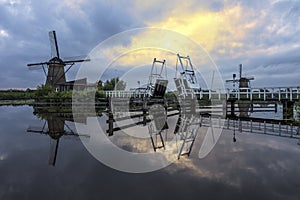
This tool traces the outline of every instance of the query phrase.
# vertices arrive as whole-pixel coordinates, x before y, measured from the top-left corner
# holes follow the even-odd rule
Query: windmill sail
[[[59,53],[57,40],[55,31],[50,31],[49,33],[49,37],[51,49],[51,57],[58,57],[59,59]]]
[[[84,59],[72,60],[70,60],[64,61],[65,64],[71,64],[79,62],[86,62],[91,60],[88,58]]]
[[[45,65],[49,63],[50,62],[42,62],[38,63],[35,63],[27,64],[28,67],[34,66]]]
[[[50,152],[49,157],[48,164],[51,165],[55,166],[57,156],[59,144],[59,139],[55,140],[51,139],[50,142]]]

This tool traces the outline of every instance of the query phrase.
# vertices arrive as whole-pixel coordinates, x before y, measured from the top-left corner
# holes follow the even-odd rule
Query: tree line
[[[0,100],[19,100],[26,99],[45,98],[58,98],[65,99],[72,98],[72,91],[63,91],[57,92],[56,93],[55,88],[49,85],[45,85],[41,84],[43,85],[38,86],[36,90],[31,90],[27,89],[26,91],[16,90],[10,90],[0,91]],[[103,82],[100,79],[96,84],[97,89],[96,94],[97,97],[103,97],[105,96],[103,92],[101,91],[112,90],[125,90],[126,86],[125,82],[119,79],[119,77],[115,77],[117,78],[112,78]],[[88,91],[83,91],[81,92],[87,95]]]
[[[113,78],[109,80],[107,80],[103,83],[100,79],[97,83],[97,89],[100,90],[125,90],[126,86],[126,83],[122,80],[119,79],[119,77],[115,77],[117,78]]]

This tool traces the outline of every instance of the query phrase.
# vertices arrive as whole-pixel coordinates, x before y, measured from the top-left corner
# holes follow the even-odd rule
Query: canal
[[[237,134],[237,142],[232,141],[232,130],[223,129],[221,136],[214,148],[206,157],[199,159],[198,154],[200,147],[197,141],[189,157],[184,156],[162,169],[146,173],[126,173],[111,168],[100,162],[91,155],[83,143],[92,143],[89,133],[82,135],[77,135],[74,123],[67,116],[62,126],[64,130],[63,134],[41,134],[45,123],[45,117],[33,114],[33,108],[28,106],[0,106],[0,199],[6,200],[13,199],[201,199],[299,199],[300,193],[300,147],[295,139],[290,138],[274,137],[268,135],[245,132]],[[154,152],[149,138],[136,139],[122,131],[117,131],[108,139],[128,152]],[[168,137],[167,141],[172,139],[177,116],[168,117],[169,128],[163,138]],[[127,129],[126,133],[147,133],[148,129],[142,125],[137,125]],[[105,130],[107,126],[107,115],[97,116],[98,121],[103,124]],[[60,124],[56,114],[47,114],[48,119],[53,119],[56,124]],[[207,127],[202,126],[200,130],[199,139],[206,131]],[[55,125],[58,130],[60,125]],[[164,149],[158,149],[159,153]]]

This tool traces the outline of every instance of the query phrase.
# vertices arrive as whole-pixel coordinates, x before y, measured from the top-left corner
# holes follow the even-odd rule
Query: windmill
[[[50,85],[55,88],[59,90],[63,90],[67,83],[66,80],[66,75],[65,75],[71,68],[75,63],[81,62],[90,61],[89,59],[79,59],[69,60],[63,61],[60,57],[58,45],[57,41],[56,32],[54,31],[50,31],[49,34],[50,43],[51,51],[51,57],[52,57],[49,61],[37,63],[27,64],[28,67],[38,66],[42,66],[44,73],[46,77],[46,85]],[[65,67],[68,66],[68,67],[65,72],[64,67]],[[69,86],[70,84],[72,82],[69,82]]]
[[[239,79],[236,79],[236,74],[233,74],[233,79],[231,80],[226,80],[226,83],[232,82],[233,83],[233,87],[237,86],[234,84],[237,84],[239,88],[249,88],[250,86],[250,81],[253,80],[254,80],[254,79],[253,75],[252,77],[243,77],[242,74],[242,64],[240,64],[239,67]]]
[[[248,89],[246,88],[251,88],[250,83],[251,80],[254,80],[254,77],[243,77],[242,74],[242,64],[240,64],[239,67],[239,77],[237,80],[236,75],[237,74],[233,74],[233,79],[231,80],[226,80],[226,83],[232,82],[233,84],[234,91],[236,92],[236,95],[241,95],[239,94],[244,92],[245,93]],[[250,104],[248,103],[244,104],[242,103],[238,103],[239,115],[241,117],[249,117],[249,112]],[[231,101],[231,105],[233,109],[234,106],[234,101]],[[243,95],[239,96],[242,98],[246,98],[248,97],[243,97]],[[234,112],[232,111],[231,110],[232,114],[230,115],[234,115]],[[237,86],[238,88],[235,87]]]

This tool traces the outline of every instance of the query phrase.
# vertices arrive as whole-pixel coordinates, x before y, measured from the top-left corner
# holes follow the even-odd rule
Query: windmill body
[[[242,74],[242,64],[240,64],[239,67],[239,79],[236,79],[236,74],[233,74],[233,79],[229,80],[226,80],[226,83],[232,82],[234,87],[235,87],[237,83],[238,88],[248,88],[252,87],[250,85],[250,81],[254,80],[254,77],[243,77]]]
[[[48,67],[48,71],[47,75],[46,84],[53,86],[56,88],[60,86],[61,85],[65,85],[66,83],[66,78],[64,69],[65,65],[62,60],[56,57],[53,57],[49,62]]]

